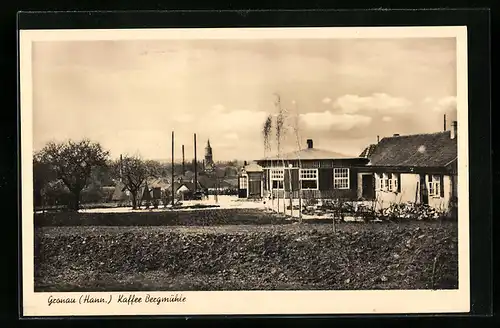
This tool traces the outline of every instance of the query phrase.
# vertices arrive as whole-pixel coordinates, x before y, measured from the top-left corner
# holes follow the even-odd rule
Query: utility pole
[[[185,173],[185,152],[184,145],[182,145],[182,174],[184,177]]]
[[[197,143],[196,132],[194,135],[194,190],[195,188],[194,192],[196,192],[198,188],[197,181],[197,168]]]
[[[119,171],[120,175],[120,182],[124,181],[123,180],[123,157],[121,153],[120,156],[120,164],[119,162],[120,168],[119,166],[120,173]]]
[[[172,138],[171,153],[172,151],[171,158],[171,166],[172,164],[171,171],[172,178],[171,183],[172,201],[172,209],[173,209],[175,201],[175,197],[174,176],[174,131],[172,131]]]

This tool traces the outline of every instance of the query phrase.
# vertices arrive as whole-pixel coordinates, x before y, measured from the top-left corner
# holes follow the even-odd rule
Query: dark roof
[[[350,156],[332,151],[314,148],[307,148],[297,151],[286,153],[279,157],[275,156],[269,157],[262,159],[262,161],[269,160],[282,160],[280,159],[289,160],[298,160],[296,159],[305,160],[319,160],[334,159],[357,158],[354,156]]]
[[[159,188],[166,189],[170,187],[171,183],[166,177],[162,177],[158,178],[151,178],[147,179],[147,183],[149,188]]]
[[[262,172],[263,170],[262,166],[261,166],[256,163],[250,163],[244,167],[244,171],[247,172]]]
[[[376,166],[398,166],[421,167],[445,167],[457,158],[457,139],[451,139],[450,131],[428,134],[419,134],[384,138],[377,144],[370,157],[370,161],[369,165]]]
[[[181,183],[177,182],[175,183],[174,184],[174,189],[177,191],[180,187],[184,185],[185,186],[191,191],[194,192],[195,190],[194,186],[195,186],[194,182],[183,182]],[[207,188],[205,187],[204,187],[198,180],[198,190]]]
[[[359,157],[367,158],[371,158],[370,157],[373,153],[376,147],[376,144],[370,144],[369,146],[365,148],[361,154],[360,153]]]

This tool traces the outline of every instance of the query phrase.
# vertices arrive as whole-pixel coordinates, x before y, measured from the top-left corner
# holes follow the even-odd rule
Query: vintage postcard
[[[82,30],[20,30],[20,100],[22,167],[22,316],[301,314],[378,314],[466,312],[470,311],[468,186],[467,27],[273,28]]]

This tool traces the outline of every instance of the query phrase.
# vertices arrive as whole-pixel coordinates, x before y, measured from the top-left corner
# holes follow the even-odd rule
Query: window
[[[272,184],[271,185],[272,189],[283,189],[284,173],[284,169],[272,169],[270,172],[270,179]]]
[[[318,188],[318,170],[316,169],[301,169],[300,172],[301,189],[312,189],[317,190]]]
[[[379,173],[375,173],[375,185],[376,183],[375,189],[377,190],[381,190],[381,175]]]
[[[441,181],[440,176],[436,175],[431,175],[433,176],[427,176],[427,180],[429,196],[438,197],[441,195]]]
[[[399,178],[399,174],[393,174],[393,187],[392,191],[397,192],[399,191],[399,187],[398,182]]]
[[[388,173],[384,173],[382,174],[380,173],[375,175],[376,181],[376,188],[377,190],[393,192],[398,192],[399,188],[398,183],[399,174]]]
[[[239,182],[240,180],[240,187],[238,188],[243,189],[247,189],[247,177],[245,176],[241,176]]]
[[[349,189],[349,169],[347,168],[334,168],[334,189]]]

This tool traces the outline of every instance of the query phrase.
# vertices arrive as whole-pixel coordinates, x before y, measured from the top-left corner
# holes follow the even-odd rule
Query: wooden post
[[[119,162],[120,168],[120,182],[124,181],[123,180],[123,157],[121,153],[120,156],[120,164]]]
[[[175,179],[174,164],[174,131],[172,131],[172,138],[171,153],[172,151],[171,158],[171,169],[172,181],[171,185],[172,197],[172,209],[173,209],[175,202],[175,192],[174,183]]]
[[[185,173],[185,152],[184,145],[182,145],[182,174],[184,177]]]
[[[194,192],[196,193],[198,187],[197,182],[197,143],[196,132],[194,135],[194,184],[195,188]]]

